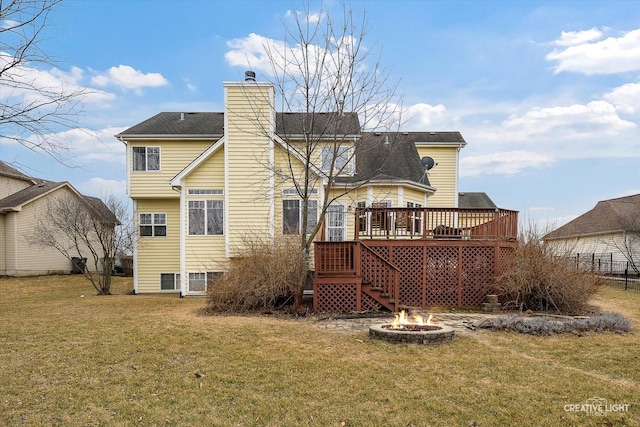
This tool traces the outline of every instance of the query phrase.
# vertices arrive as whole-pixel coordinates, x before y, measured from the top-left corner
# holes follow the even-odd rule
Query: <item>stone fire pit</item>
[[[394,343],[413,343],[433,346],[437,346],[452,341],[454,334],[454,329],[446,325],[418,325],[414,324],[404,325],[398,328],[394,328],[391,324],[378,324],[370,326],[369,331],[369,336],[373,338],[385,340]]]

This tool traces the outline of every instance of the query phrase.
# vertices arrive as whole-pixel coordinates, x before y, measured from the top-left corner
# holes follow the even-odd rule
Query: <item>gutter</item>
[[[218,134],[204,135],[194,135],[190,134],[180,135],[173,134],[169,135],[163,134],[156,135],[152,134],[144,135],[133,135],[119,134],[114,136],[126,145],[127,141],[142,140],[203,140],[220,139],[223,135]]]
[[[576,234],[566,235],[555,237],[549,237],[543,236],[541,240],[547,240],[547,241],[564,239],[575,238],[587,237],[591,237],[609,234],[625,233],[626,231],[622,229],[612,230],[598,232],[594,232],[581,234]]]

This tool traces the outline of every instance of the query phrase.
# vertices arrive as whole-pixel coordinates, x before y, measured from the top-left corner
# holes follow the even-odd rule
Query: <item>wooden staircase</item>
[[[386,308],[393,312],[397,310],[398,300],[397,302],[400,270],[382,257],[378,253],[363,242],[360,242],[362,255],[361,270],[362,281],[361,290]]]
[[[396,302],[394,298],[390,296],[388,292],[383,291],[380,287],[375,287],[369,282],[363,282],[361,286],[361,292],[365,293],[390,311],[392,312],[396,312]]]

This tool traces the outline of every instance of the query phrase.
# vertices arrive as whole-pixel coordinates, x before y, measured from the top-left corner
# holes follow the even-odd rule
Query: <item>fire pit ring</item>
[[[369,336],[373,338],[385,340],[394,343],[412,343],[433,346],[437,346],[452,341],[454,334],[454,329],[446,325],[405,325],[400,328],[392,328],[392,324],[376,324],[369,327]]]

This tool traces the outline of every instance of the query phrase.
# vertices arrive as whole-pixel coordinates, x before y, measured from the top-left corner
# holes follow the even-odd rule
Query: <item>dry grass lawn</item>
[[[365,333],[332,332],[320,329],[313,318],[298,320],[260,316],[199,316],[204,300],[180,299],[175,296],[127,296],[131,280],[116,278],[115,295],[99,297],[81,277],[56,276],[0,280],[0,425],[129,426],[141,425],[222,426],[551,426],[640,426],[640,333],[541,337],[488,332],[456,337],[452,343],[435,348],[412,345],[395,345],[368,339]],[[640,293],[604,289],[595,303],[633,319],[635,330],[640,324]],[[612,412],[595,416],[582,412],[566,412],[565,405],[582,404],[594,397],[604,398],[609,405],[630,405],[627,412]]]

